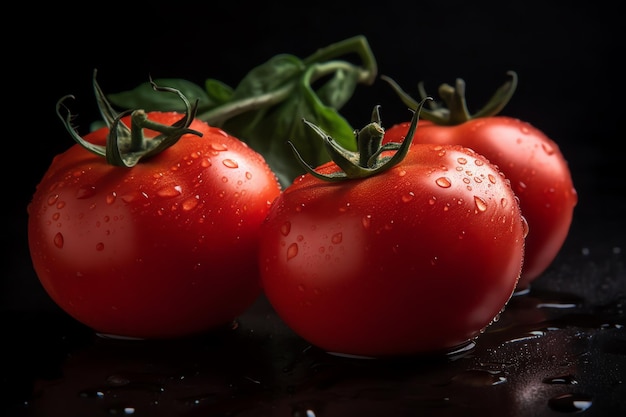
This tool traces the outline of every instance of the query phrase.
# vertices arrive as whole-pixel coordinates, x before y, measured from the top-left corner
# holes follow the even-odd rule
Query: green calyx
[[[421,102],[417,103],[408,132],[402,143],[394,142],[382,143],[384,135],[379,112],[380,106],[375,106],[372,115],[371,122],[362,129],[355,131],[355,135],[358,151],[350,151],[343,147],[316,125],[304,119],[304,123],[311,128],[320,136],[331,159],[342,170],[328,174],[322,174],[304,160],[292,142],[288,141],[297,160],[305,171],[319,179],[333,182],[366,178],[383,172],[395,166],[405,158],[409,150],[418,123],[420,111],[427,100],[433,100],[429,97],[425,97]],[[391,155],[382,156],[384,151],[397,151]]]
[[[420,117],[439,125],[449,126],[461,124],[469,120],[484,117],[494,116],[500,112],[510,100],[517,86],[517,74],[513,71],[508,71],[507,74],[510,78],[497,90],[484,107],[472,115],[468,109],[465,94],[465,83],[463,79],[457,78],[454,86],[445,83],[440,86],[438,91],[439,95],[447,107],[435,102],[430,102],[430,108],[422,110]],[[403,90],[394,80],[389,77],[382,75],[381,79],[389,83],[394,90],[405,104],[413,109],[417,108],[418,102]],[[418,85],[419,94],[423,98],[427,96],[422,81]]]
[[[113,109],[96,81],[96,71],[94,71],[94,88],[100,112],[109,130],[105,146],[93,144],[85,140],[72,125],[73,116],[68,110],[65,116],[61,113],[63,108],[67,109],[64,103],[67,99],[74,97],[70,95],[63,97],[57,102],[56,111],[73,139],[87,150],[105,158],[108,163],[115,166],[130,167],[135,166],[140,160],[149,158],[159,153],[173,145],[185,134],[194,134],[202,137],[202,133],[188,128],[196,115],[196,105],[192,106],[184,95],[179,91],[173,88],[157,86],[151,79],[152,88],[156,91],[176,94],[184,103],[186,112],[174,125],[165,125],[149,120],[144,110],[129,110],[119,113]],[[148,140],[144,134],[144,129],[149,129],[162,133],[157,136]],[[132,119],[130,128],[120,121],[127,115]]]

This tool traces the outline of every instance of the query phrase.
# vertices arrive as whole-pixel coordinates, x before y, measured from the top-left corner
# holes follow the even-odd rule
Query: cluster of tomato
[[[198,334],[230,323],[264,293],[278,314],[298,335],[329,352],[366,356],[404,355],[451,349],[474,338],[497,317],[516,290],[527,288],[551,263],[567,236],[577,198],[566,161],[553,141],[528,123],[501,116],[482,117],[444,125],[418,118],[430,112],[416,103],[412,120],[383,130],[375,108],[371,123],[357,132],[358,151],[344,150],[314,124],[308,124],[323,140],[334,160],[317,167],[301,162],[307,171],[283,189],[262,155],[234,136],[195,118],[188,101],[186,114],[154,111],[117,114],[102,97],[98,98],[108,125],[81,137],[71,125],[71,116],[65,117],[66,128],[78,143],[55,157],[29,203],[29,245],[34,268],[48,294],[63,310],[100,334],[134,338],[171,338]]]

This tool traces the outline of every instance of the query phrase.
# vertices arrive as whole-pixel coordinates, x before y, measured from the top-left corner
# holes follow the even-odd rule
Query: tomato
[[[422,120],[412,143],[457,144],[470,148],[486,157],[500,168],[511,182],[512,187],[519,199],[522,212],[529,225],[524,265],[518,286],[518,290],[527,290],[532,282],[544,273],[557,256],[568,235],[578,198],[568,164],[557,143],[548,137],[544,132],[527,122],[512,117],[502,116],[463,117],[451,111],[446,125],[432,113],[423,111],[421,117],[434,116],[429,120]],[[384,140],[402,141],[410,122],[407,121],[388,128]],[[457,88],[448,93],[458,100],[464,100],[462,81],[457,79]],[[464,102],[449,108],[464,109]]]
[[[400,162],[383,170],[346,165],[348,159],[370,162],[380,138],[366,141],[359,137],[361,156],[348,154],[318,167],[295,179],[274,202],[262,227],[259,258],[263,288],[268,300],[285,323],[307,341],[329,352],[347,355],[378,357],[439,352],[458,347],[477,337],[500,313],[514,292],[522,266],[526,226],[516,198],[507,179],[485,157],[459,145],[414,144]],[[374,117],[372,124],[362,131],[384,132]],[[410,143],[411,132],[397,153]],[[384,157],[393,151],[386,150],[380,154]]]
[[[277,180],[262,157],[238,139],[193,118],[187,132],[173,145],[131,167],[110,165],[103,158],[77,144],[55,157],[36,189],[28,208],[28,237],[33,266],[43,286],[52,299],[68,314],[103,335],[134,338],[168,338],[189,336],[228,324],[253,303],[261,293],[256,255],[259,238],[259,227],[280,190]],[[184,114],[154,111],[147,113],[146,126],[165,125],[164,130],[184,119]],[[103,127],[85,136],[84,140],[95,147],[106,145],[114,128]],[[147,143],[153,142],[156,132],[144,128]],[[131,127],[131,115],[120,118],[123,124]]]

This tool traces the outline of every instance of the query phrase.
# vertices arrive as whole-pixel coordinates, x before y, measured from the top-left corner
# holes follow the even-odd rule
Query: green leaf
[[[335,109],[340,110],[349,100],[352,96],[358,83],[359,75],[358,71],[352,70],[340,69],[324,84],[320,88],[316,90],[317,95],[323,103]]]
[[[184,113],[186,110],[180,99],[174,95],[167,94],[163,94],[154,90],[149,82],[146,82],[129,91],[115,93],[106,95],[108,99],[112,104],[125,109],[141,109],[147,112],[154,111],[175,111]],[[198,100],[198,107],[199,111],[204,111],[217,105],[221,104],[209,96],[206,91],[196,84],[183,79],[157,79],[153,81],[158,85],[164,87],[169,87],[178,90],[192,103]]]
[[[191,103],[199,99],[197,118],[222,129],[247,143],[264,157],[284,187],[305,171],[286,142],[291,141],[298,149],[302,157],[315,167],[331,159],[317,134],[304,123],[303,118],[316,125],[347,149],[356,149],[354,130],[338,111],[343,107],[352,96],[359,83],[370,85],[375,81],[377,74],[377,64],[365,36],[355,36],[319,49],[304,59],[288,54],[279,54],[260,65],[251,69],[234,89],[214,79],[206,79],[203,88],[186,80],[172,79],[154,80],[157,85],[178,89]],[[132,90],[107,96],[111,103],[126,109],[142,109],[146,111],[184,111],[179,101],[169,95],[157,94],[148,83],[144,83]],[[357,55],[361,61],[361,65],[337,58],[344,55]]]
[[[305,71],[306,68],[302,61],[293,55],[285,54],[280,54],[272,58],[263,64],[251,70],[241,81],[237,86],[232,97],[233,100],[255,96],[259,96],[278,89],[296,78]]]
[[[219,105],[226,103],[232,99],[233,94],[234,90],[229,86],[220,81],[213,79],[206,79],[205,82],[205,88],[211,102],[215,103]]]
[[[306,173],[295,157],[287,142],[291,141],[298,149],[303,157],[313,166],[317,166],[331,159],[316,133],[306,126],[302,119],[315,120],[317,125],[345,147],[349,149],[356,149],[356,141],[352,127],[336,110],[323,104],[308,84],[300,84],[298,88],[294,89],[288,99],[271,108],[265,108],[255,112],[250,112],[231,119],[225,122],[223,128],[227,131],[245,141],[253,148],[264,155],[268,164],[276,174],[282,186],[288,186],[297,176]]]

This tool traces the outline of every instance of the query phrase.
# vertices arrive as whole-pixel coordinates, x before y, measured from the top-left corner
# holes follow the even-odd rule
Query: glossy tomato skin
[[[301,337],[329,352],[353,355],[377,357],[437,352],[461,345],[476,337],[501,311],[511,296],[517,283],[523,260],[525,224],[516,199],[506,179],[481,156],[461,146],[413,145],[405,160],[389,170],[363,180],[327,182],[306,174],[296,179],[274,203],[262,228],[261,247],[259,259],[264,292],[279,316]],[[338,168],[331,161],[317,169],[324,174]]]
[[[459,144],[468,147],[485,156],[503,172],[511,182],[511,186],[519,199],[522,212],[529,226],[524,264],[518,287],[519,291],[525,289],[549,267],[562,247],[569,232],[578,198],[573,182],[568,164],[558,145],[543,132],[527,122],[503,116],[472,119],[459,125],[449,126],[436,125],[428,121],[420,121],[420,127],[415,132],[413,143]],[[385,133],[385,141],[402,141],[409,127],[409,121],[392,126]]]
[[[28,237],[33,266],[44,288],[55,302],[71,316],[102,334],[139,338],[167,338],[188,336],[228,324],[255,301],[261,291],[256,260],[260,225],[273,201],[280,193],[278,183],[262,157],[242,142],[220,130],[195,119],[190,128],[203,133],[202,137],[190,134],[184,135],[176,144],[157,155],[130,168],[112,166],[77,144],[55,157],[36,190],[29,206]],[[180,113],[149,113],[149,119],[170,125],[180,118]],[[93,143],[104,144],[107,128],[88,134],[85,139]]]

